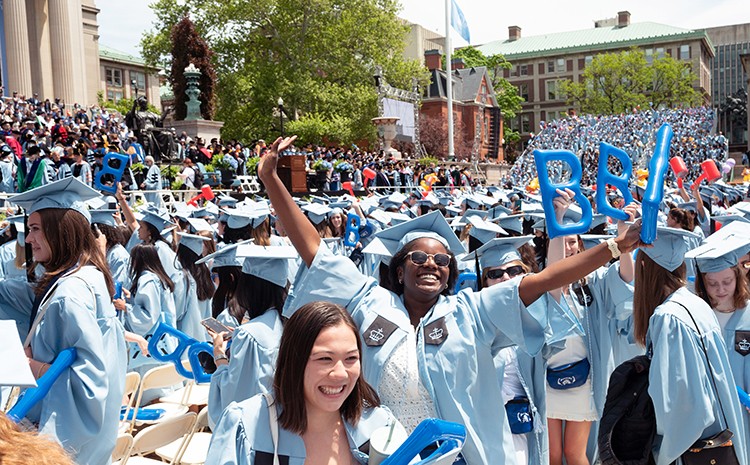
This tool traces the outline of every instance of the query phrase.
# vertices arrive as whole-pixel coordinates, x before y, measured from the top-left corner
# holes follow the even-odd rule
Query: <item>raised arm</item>
[[[581,279],[608,262],[613,257],[606,243],[602,243],[592,248],[550,265],[538,274],[534,274],[524,277],[519,285],[519,296],[525,305],[529,305],[540,297],[546,292],[564,286]],[[622,254],[628,253],[639,247],[647,247],[640,240],[641,220],[631,225],[614,240]]]
[[[321,239],[314,227],[302,212],[286,189],[278,176],[276,169],[279,151],[283,151],[292,144],[297,136],[291,136],[283,139],[279,137],[261,159],[257,170],[258,176],[263,183],[272,205],[277,215],[281,220],[287,232],[288,237],[306,264],[310,266],[319,249]]]
[[[119,181],[117,184],[116,198],[123,214],[125,218],[125,223],[131,230],[131,232],[136,230],[138,227],[138,222],[130,206],[127,202],[122,190],[122,185]]]

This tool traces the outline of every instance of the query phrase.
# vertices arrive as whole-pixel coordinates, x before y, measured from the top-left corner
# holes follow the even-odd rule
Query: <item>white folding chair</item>
[[[196,420],[196,415],[193,411],[189,413],[173,417],[156,424],[154,424],[143,429],[135,436],[130,456],[127,463],[130,465],[146,465],[163,464],[164,462],[144,457],[154,452],[157,449],[170,443],[176,440],[180,440],[184,441],[192,430]],[[174,460],[168,463],[173,464]]]
[[[130,434],[126,433],[121,433],[117,438],[116,444],[111,457],[112,465],[125,465],[127,462],[130,455],[134,440]]]
[[[201,405],[207,405],[209,393],[210,384],[197,384],[194,380],[190,380],[184,387],[158,399],[163,403],[173,403],[186,406]]]
[[[148,405],[146,408],[153,409],[164,409],[165,413],[161,418],[154,420],[138,420],[137,416],[144,391],[151,389],[157,389],[170,387],[184,382],[186,378],[180,375],[172,363],[167,363],[151,369],[147,372],[143,376],[133,409],[133,427],[148,424],[159,423],[173,416],[182,414],[188,411],[188,407],[180,404],[170,403],[157,403]]]
[[[179,465],[202,465],[206,460],[207,454],[211,439],[211,433],[203,430],[208,429],[208,408],[204,407],[198,415],[193,430],[188,438],[184,440],[177,440],[165,446],[156,449],[155,453],[160,456],[163,460],[172,462]]]
[[[120,425],[118,431],[121,433],[128,433],[132,430],[133,420],[128,420],[128,415],[133,408],[136,398],[136,394],[139,387],[141,378],[139,373],[135,372],[128,372],[126,375],[124,395],[128,397],[128,400],[123,418],[120,422]]]

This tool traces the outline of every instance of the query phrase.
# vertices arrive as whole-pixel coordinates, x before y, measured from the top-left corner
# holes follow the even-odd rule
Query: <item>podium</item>
[[[307,175],[305,167],[305,156],[296,156],[282,156],[278,158],[277,171],[279,177],[284,185],[290,193],[307,193]]]

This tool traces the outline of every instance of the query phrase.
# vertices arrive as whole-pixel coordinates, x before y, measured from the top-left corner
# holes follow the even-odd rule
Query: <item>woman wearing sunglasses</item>
[[[296,137],[276,140],[259,166],[258,172],[277,214],[287,227],[289,237],[305,264],[285,305],[285,315],[308,302],[323,300],[344,305],[356,323],[363,341],[364,379],[377,390],[382,401],[409,431],[426,418],[435,417],[467,425],[467,441],[462,451],[465,462],[471,465],[502,463],[516,454],[510,437],[498,442],[496,432],[502,430],[501,390],[495,372],[493,357],[501,348],[517,344],[521,349],[535,355],[544,345],[549,313],[558,311],[552,299],[540,299],[547,291],[581,278],[609,261],[613,254],[603,245],[549,267],[539,274],[522,277],[476,292],[465,290],[456,295],[450,295],[458,274],[454,253],[463,252],[463,247],[441,214],[437,211],[379,232],[368,247],[376,248],[381,255],[391,255],[389,269],[390,285],[387,289],[378,285],[377,281],[360,273],[349,258],[332,256],[286,190],[276,172],[277,153],[292,144]],[[615,243],[621,251],[629,251],[639,245],[638,224],[618,237]]]
[[[587,446],[593,423],[602,416],[610,374],[622,360],[617,360],[627,349],[621,350],[617,346],[628,343],[626,338],[618,336],[621,330],[626,328],[632,312],[623,311],[627,302],[632,302],[633,290],[630,284],[634,277],[632,254],[624,253],[619,258],[619,265],[602,268],[551,293],[560,304],[569,308],[581,322],[584,335],[571,335],[566,339],[564,349],[552,355],[547,362],[547,375],[546,400],[550,458],[550,465],[562,465],[564,459],[570,465],[588,465]],[[551,240],[548,251],[548,263],[552,264],[583,253],[581,236],[575,235],[557,237]],[[573,190],[557,191],[559,195],[553,202],[558,223],[562,224],[571,218],[565,218],[573,199]],[[637,210],[634,203],[624,208],[632,220]],[[618,232],[624,232],[628,226],[621,220],[618,224]],[[577,376],[577,382],[569,382],[572,376]],[[633,346],[632,350],[642,353],[640,348]],[[629,353],[625,360],[637,354]]]

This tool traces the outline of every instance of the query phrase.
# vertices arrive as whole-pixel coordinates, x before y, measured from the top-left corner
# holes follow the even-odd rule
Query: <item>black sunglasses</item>
[[[506,273],[510,279],[511,278],[523,274],[525,271],[523,267],[519,265],[515,265],[504,269],[494,269],[487,271],[486,275],[488,279],[498,279],[502,278]]]
[[[428,254],[422,251],[410,251],[407,255],[411,261],[414,265],[424,265],[430,257],[436,265],[440,267],[446,267],[450,264],[451,256],[447,254],[442,253],[432,254]]]

